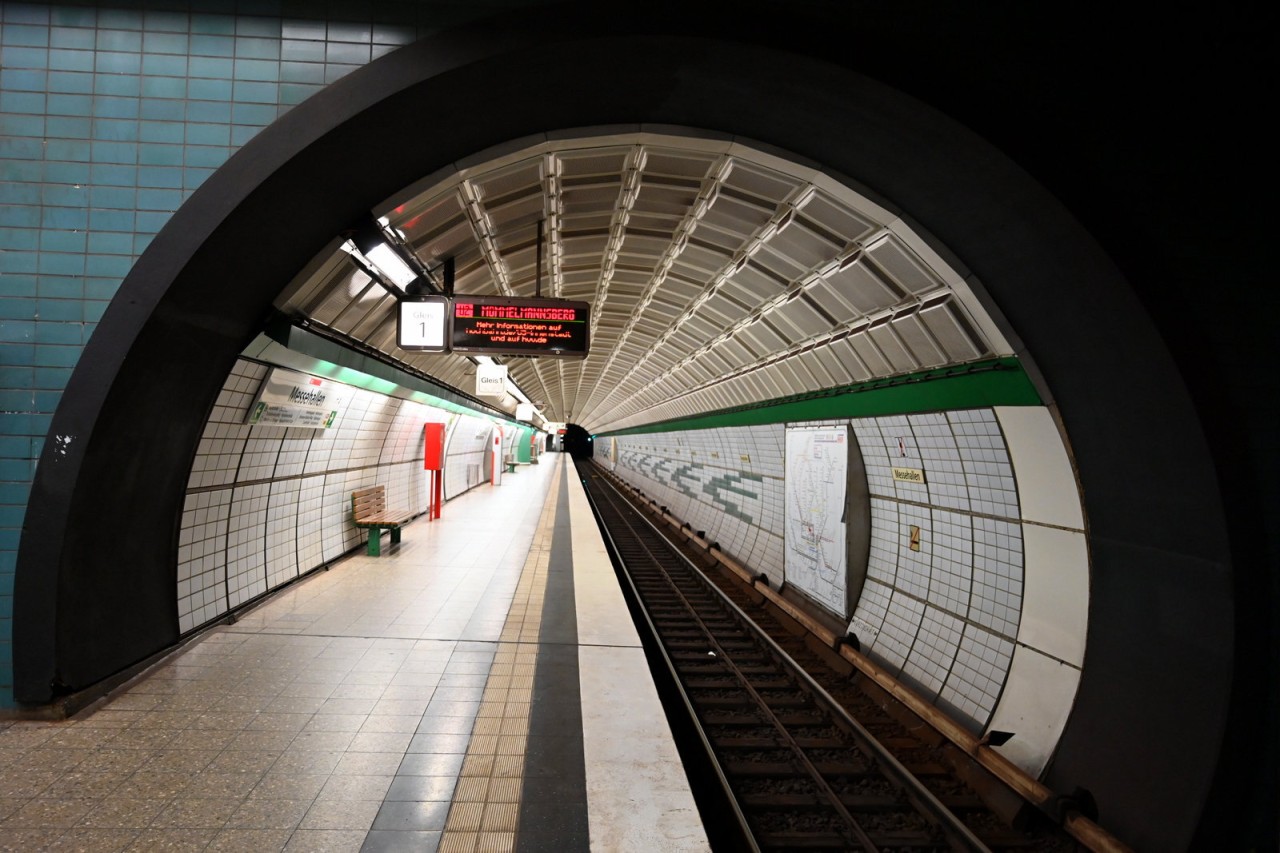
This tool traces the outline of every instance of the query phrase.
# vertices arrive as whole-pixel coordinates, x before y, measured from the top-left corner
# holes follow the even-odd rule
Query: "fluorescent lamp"
[[[379,243],[368,250],[365,254],[366,258],[381,272],[397,285],[402,288],[406,287],[418,277],[417,273],[406,263],[392,247],[385,243]]]

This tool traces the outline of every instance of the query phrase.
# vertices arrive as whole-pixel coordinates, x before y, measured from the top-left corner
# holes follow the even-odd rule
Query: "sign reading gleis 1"
[[[246,423],[253,425],[267,425],[312,428],[329,428],[333,426],[337,416],[346,407],[348,390],[345,386],[316,377],[276,367],[270,370],[246,416]]]
[[[507,393],[506,386],[508,371],[507,365],[483,364],[477,364],[476,381],[476,396],[504,397]]]
[[[425,296],[404,299],[399,302],[397,320],[397,345],[404,351],[447,352],[446,336],[449,302],[444,296]]]

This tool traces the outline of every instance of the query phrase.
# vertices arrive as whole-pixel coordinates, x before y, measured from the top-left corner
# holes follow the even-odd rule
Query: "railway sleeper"
[[[696,676],[690,674],[685,677],[684,682],[687,689],[705,690],[724,689],[734,689],[738,687],[737,679],[730,676],[716,678],[703,675]],[[765,681],[761,679],[751,679],[752,686],[757,689],[784,689],[790,685],[781,679]]]
[[[790,761],[773,761],[735,760],[731,757],[724,762],[726,772],[732,776],[749,777],[771,777],[788,778],[797,776],[797,767]],[[868,775],[868,767],[864,764],[851,761],[842,763],[825,762],[817,766],[817,770],[824,778],[837,777],[859,777]]]
[[[828,802],[825,797],[815,794],[791,793],[758,793],[744,795],[738,798],[742,804],[755,808],[828,808]],[[841,795],[840,802],[851,811],[863,812],[880,811],[903,811],[904,803],[900,798],[874,795]]]
[[[711,737],[716,747],[728,749],[752,749],[782,747],[786,745],[776,738],[764,737],[739,737],[732,735],[720,735],[712,734]],[[802,737],[795,737],[795,743],[802,749],[813,749],[838,748],[843,745],[840,740],[832,738]]]

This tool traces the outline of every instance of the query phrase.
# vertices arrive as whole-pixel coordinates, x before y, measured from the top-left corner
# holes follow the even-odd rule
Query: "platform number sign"
[[[444,352],[447,348],[446,334],[449,302],[445,296],[425,296],[400,300],[397,324],[397,344],[400,349],[408,351]]]

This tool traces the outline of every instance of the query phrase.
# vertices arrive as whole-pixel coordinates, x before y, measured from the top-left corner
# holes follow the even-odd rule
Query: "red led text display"
[[[450,317],[451,348],[453,352],[543,356],[582,357],[587,355],[589,347],[590,306],[585,302],[556,299],[456,295],[453,301]]]

